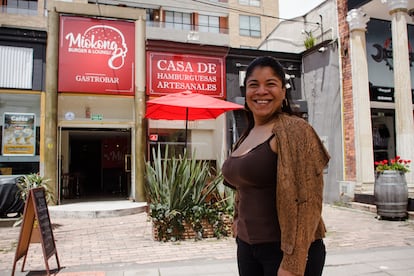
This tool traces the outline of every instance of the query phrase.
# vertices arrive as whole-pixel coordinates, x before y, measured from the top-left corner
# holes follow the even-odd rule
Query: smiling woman
[[[274,75],[274,70],[270,67],[259,67],[254,70],[249,78],[246,78],[246,103],[252,111],[256,124],[265,124],[273,118],[273,114],[282,109],[283,102],[286,97],[286,90],[284,82],[282,79]]]
[[[225,184],[236,191],[235,203],[234,226],[238,248],[237,255],[240,275],[272,276],[277,275],[296,275],[315,276],[322,275],[325,259],[325,247],[322,239],[325,235],[325,227],[321,215],[323,187],[323,170],[330,158],[317,134],[305,120],[294,115],[290,105],[290,92],[286,80],[286,75],[281,64],[274,57],[266,56],[257,58],[247,67],[244,83],[246,90],[246,100],[245,107],[247,118],[247,128],[236,144],[233,151],[222,167]]]

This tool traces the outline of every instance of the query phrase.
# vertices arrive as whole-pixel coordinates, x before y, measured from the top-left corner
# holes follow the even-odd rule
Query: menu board
[[[33,192],[35,203],[35,207],[36,205],[35,211],[37,214],[37,220],[42,238],[45,254],[45,256],[47,259],[55,253],[55,245],[53,237],[52,228],[50,221],[47,204],[46,202],[44,190],[42,189],[34,189]]]
[[[22,271],[23,272],[30,242],[33,242],[32,236],[34,227],[39,227],[40,231],[40,242],[42,245],[46,269],[49,273],[49,268],[48,259],[53,255],[55,255],[59,271],[60,269],[60,265],[53,235],[47,204],[45,197],[45,192],[43,188],[35,188],[31,189],[25,204],[23,220],[21,227],[19,241],[16,250],[15,258],[13,266],[12,275],[13,276],[15,272],[17,262],[23,257]]]

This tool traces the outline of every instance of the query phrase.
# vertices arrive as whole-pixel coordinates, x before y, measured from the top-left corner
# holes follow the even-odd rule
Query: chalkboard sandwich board
[[[35,242],[32,238],[35,221],[40,231],[40,242],[42,246],[46,269],[49,276],[50,272],[48,260],[51,256],[55,255],[58,268],[60,271],[60,265],[58,257],[49,214],[45,194],[45,190],[42,188],[35,188],[30,190],[29,194],[26,200],[20,234],[15,256],[12,273],[12,276],[14,276],[17,262],[23,257],[22,271],[24,271],[24,267],[28,251],[29,244]]]

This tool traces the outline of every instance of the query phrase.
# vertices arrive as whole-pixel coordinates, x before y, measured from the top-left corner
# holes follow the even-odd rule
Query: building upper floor
[[[67,3],[85,3],[98,4],[102,7],[120,6],[132,9],[146,9],[146,38],[151,39],[167,39],[173,41],[245,48],[256,48],[276,26],[278,22],[278,0],[196,0],[192,1],[168,0],[143,0],[138,2],[134,1],[114,0],[99,0],[95,1],[81,0],[74,0],[70,1],[61,1]],[[32,29],[47,31],[47,18],[48,2],[44,0],[1,0],[0,27],[6,27]]]

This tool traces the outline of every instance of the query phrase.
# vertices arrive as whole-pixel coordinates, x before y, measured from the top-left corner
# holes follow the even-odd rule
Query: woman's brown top
[[[236,220],[238,238],[250,244],[254,244],[270,242],[280,241],[280,230],[275,206],[276,204],[276,172],[268,169],[270,167],[276,167],[277,155],[270,149],[269,140],[273,138],[274,134],[271,137],[248,152],[240,156],[230,156],[224,163],[222,167],[222,172],[226,182],[238,190],[239,203],[236,207],[238,211],[238,216]]]

